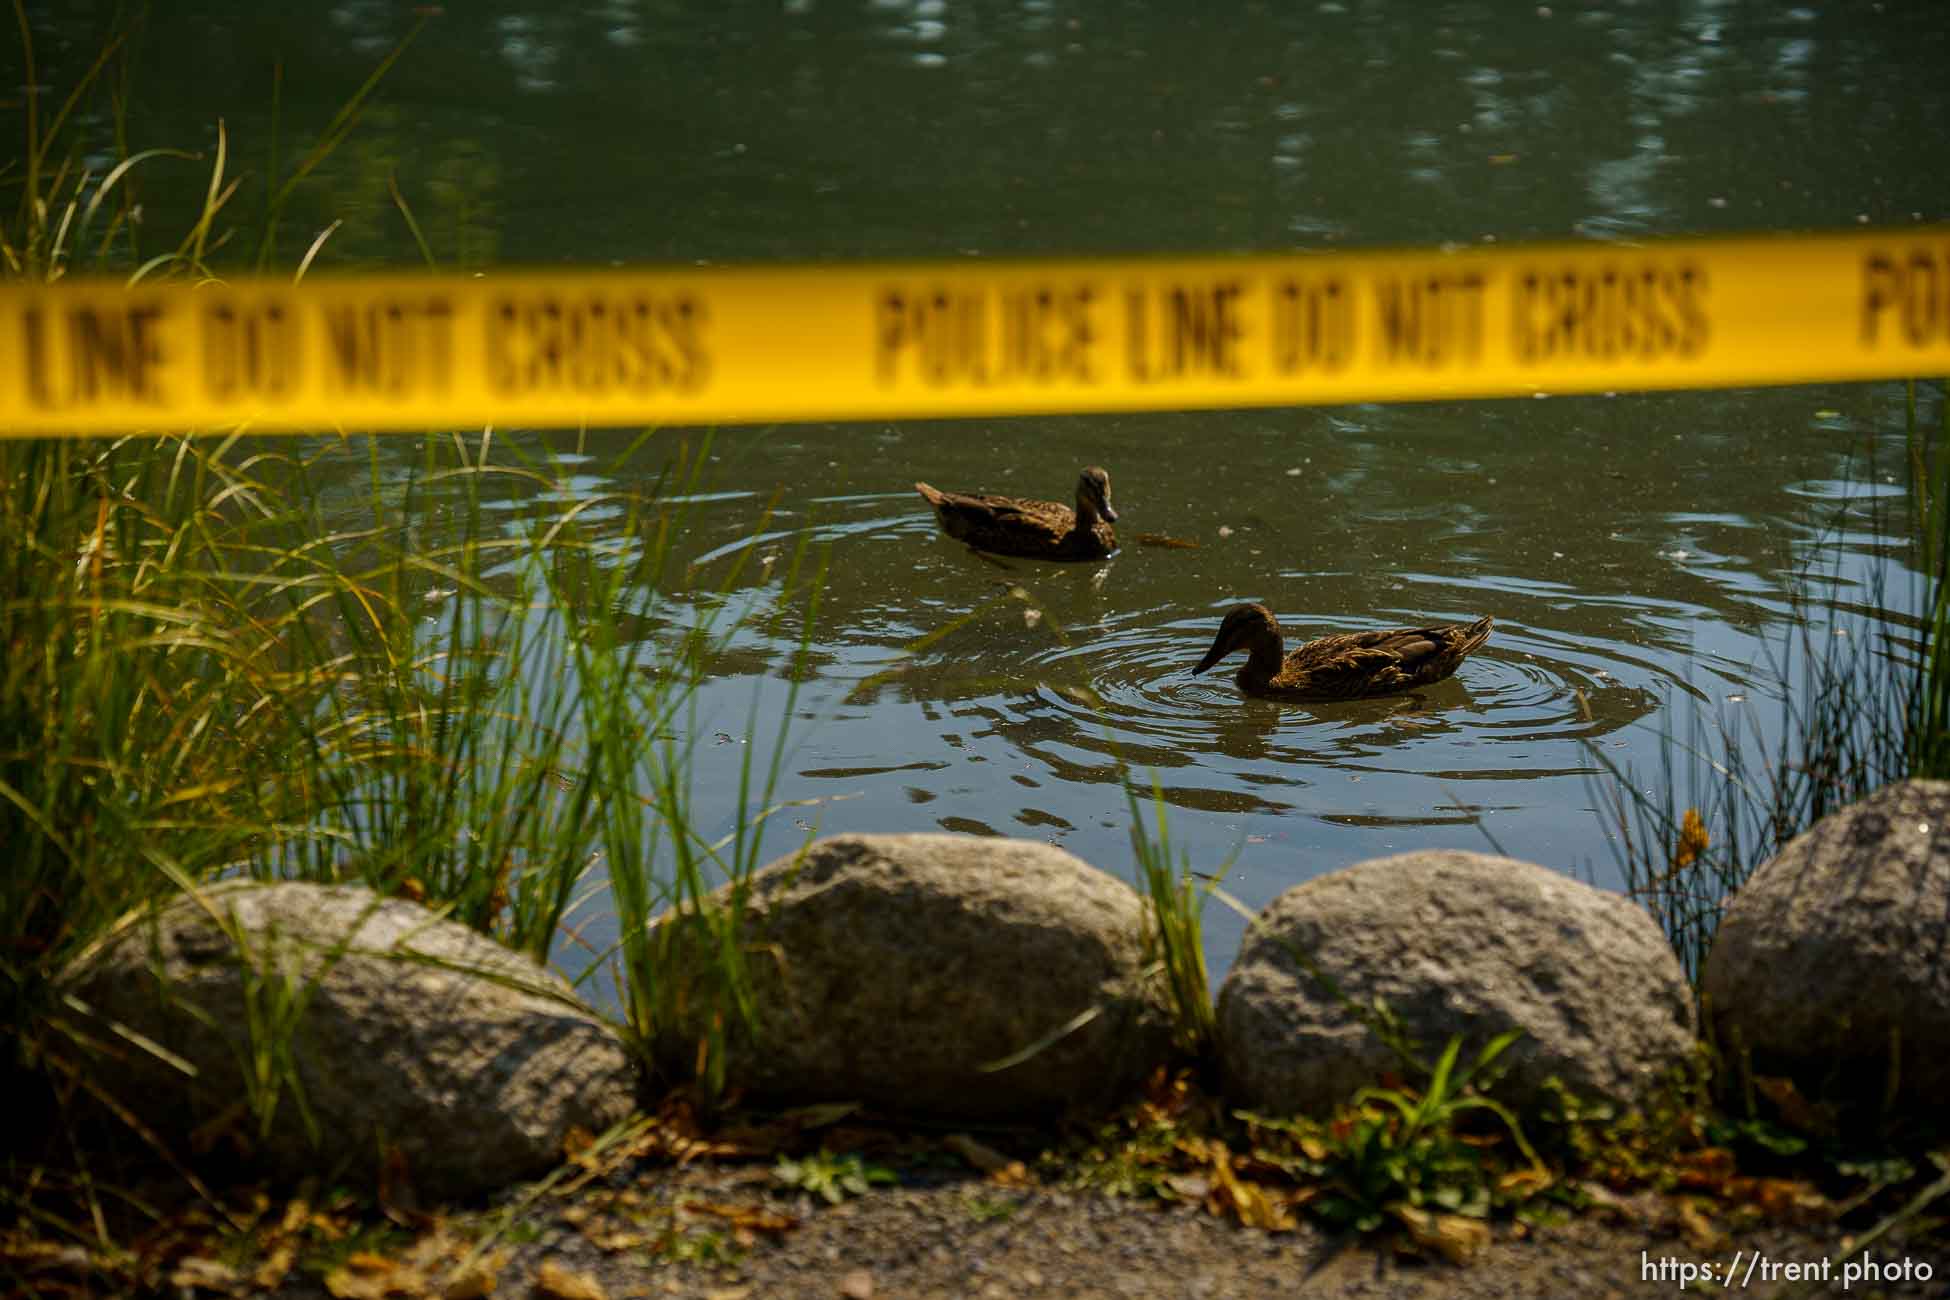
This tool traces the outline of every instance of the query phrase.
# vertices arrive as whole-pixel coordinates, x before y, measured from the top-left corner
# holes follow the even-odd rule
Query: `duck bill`
[[[1110,523],[1117,523],[1118,515],[1107,500],[1099,503],[1098,513],[1103,520]]]
[[[1192,670],[1193,676],[1203,673],[1223,658],[1230,648],[1222,640],[1216,642]]]

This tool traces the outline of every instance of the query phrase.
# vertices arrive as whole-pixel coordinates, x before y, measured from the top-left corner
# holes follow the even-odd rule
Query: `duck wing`
[[[1457,662],[1488,635],[1484,625],[1481,635],[1468,640],[1464,635],[1478,628],[1444,627],[1381,630],[1332,635],[1304,644],[1287,655],[1280,678],[1293,682],[1292,688],[1330,698],[1341,698],[1400,689],[1438,680],[1453,671]]]
[[[1074,513],[1054,503],[1023,499],[930,490],[924,494],[951,536],[962,537],[973,535],[1057,536],[1067,531],[1074,521]]]

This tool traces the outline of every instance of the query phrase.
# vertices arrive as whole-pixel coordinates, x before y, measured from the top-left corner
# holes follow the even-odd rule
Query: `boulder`
[[[672,951],[698,954],[679,961],[675,1019],[656,1034],[659,1060],[677,1074],[690,1071],[714,1016],[724,1014],[726,1083],[781,1102],[863,1101],[891,1111],[965,1118],[1025,1118],[1122,1099],[1169,1055],[1170,1024],[1161,993],[1141,976],[1144,905],[1133,889],[1054,846],[1028,841],[932,833],[836,836],[758,870],[750,880],[741,934],[756,1007],[755,1033],[723,1006],[704,943],[673,942]],[[1054,1041],[1003,1069],[984,1069],[1047,1040]],[[665,915],[659,926],[696,926],[697,917]],[[732,896],[721,890],[713,905],[728,910]]]
[[[66,988],[96,1016],[95,1038],[117,1045],[121,1061],[98,1072],[117,1100],[178,1150],[193,1130],[228,1112],[258,1168],[283,1179],[339,1172],[370,1179],[383,1166],[382,1146],[398,1148],[415,1191],[439,1199],[467,1198],[540,1173],[558,1161],[571,1126],[598,1132],[632,1112],[638,1071],[609,1028],[580,1006],[562,977],[413,902],[384,899],[359,886],[237,882],[175,900],[126,924],[74,965]],[[289,1044],[268,1136],[259,1136],[255,1109],[233,1110],[252,1096],[244,1065]],[[139,1034],[193,1068],[193,1078],[109,1026]]]
[[[1950,1091],[1950,782],[1913,780],[1894,784],[1816,823],[1756,870],[1727,904],[1702,977],[1702,990],[1722,1051],[1749,1050],[1755,1075],[1791,1077],[1806,1096],[1881,1102],[1893,1071],[1900,1104],[1940,1110]]]
[[[1665,1071],[1688,1060],[1695,1044],[1693,999],[1678,960],[1658,927],[1638,904],[1530,863],[1466,851],[1424,851],[1367,861],[1287,890],[1261,913],[1221,990],[1217,1011],[1220,1062],[1228,1097],[1244,1106],[1273,1114],[1323,1110],[1391,1071],[1419,1085],[1398,1057],[1290,954],[1305,952],[1349,1000],[1367,1008],[1379,997],[1397,1014],[1424,1061],[1432,1065],[1453,1035],[1462,1035],[1461,1067],[1470,1064],[1493,1037],[1512,1028],[1524,1033],[1497,1061],[1508,1068],[1494,1095],[1521,1106],[1536,1100],[1551,1075],[1581,1097],[1630,1104]]]

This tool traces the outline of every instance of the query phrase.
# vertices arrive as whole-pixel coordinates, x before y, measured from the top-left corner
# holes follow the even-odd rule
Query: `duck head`
[[[1227,613],[1211,647],[1192,671],[1194,675],[1202,673],[1236,650],[1253,646],[1270,639],[1277,653],[1280,631],[1275,617],[1266,606],[1255,603],[1239,605]]]
[[[1119,519],[1117,513],[1110,503],[1110,483],[1107,471],[1098,466],[1088,466],[1081,471],[1076,490],[1079,514],[1083,514],[1086,503],[1090,511],[1107,522],[1114,523]]]

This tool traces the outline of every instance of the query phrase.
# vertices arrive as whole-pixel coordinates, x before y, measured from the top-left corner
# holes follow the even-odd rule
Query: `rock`
[[[1729,901],[1705,965],[1702,988],[1720,1047],[1730,1055],[1745,1046],[1755,1075],[1791,1077],[1805,1096],[1881,1102],[1890,1077],[1892,1034],[1899,1044],[1896,1078],[1899,1104],[1941,1110],[1950,1081],[1950,782],[1914,780],[1894,784],[1821,820],[1757,869]]]
[[[423,1196],[463,1199],[539,1173],[557,1162],[572,1125],[598,1133],[634,1109],[637,1070],[613,1034],[575,1001],[567,982],[478,933],[408,901],[383,899],[361,887],[238,882],[206,890],[204,900],[244,937],[249,961],[197,900],[183,897],[120,930],[72,969],[67,987],[102,1019],[123,1025],[189,1062],[199,1073],[193,1082],[146,1050],[122,1045],[123,1062],[98,1072],[117,1098],[173,1146],[250,1093],[239,1065],[279,1035],[251,1027],[272,1025],[297,997],[306,999],[290,1044],[299,1091],[280,1091],[269,1136],[260,1141],[250,1112],[235,1119],[261,1168],[286,1180],[332,1171],[336,1160],[358,1177],[378,1175],[382,1140],[403,1153],[412,1187]],[[98,1023],[93,1033],[106,1042],[125,1043]],[[306,1111],[316,1120],[316,1147],[303,1120]]]
[[[1263,911],[1222,988],[1217,1011],[1219,1056],[1229,1098],[1247,1107],[1273,1113],[1325,1110],[1391,1071],[1418,1085],[1395,1054],[1295,961],[1283,943],[1308,954],[1350,1000],[1367,1008],[1379,996],[1399,1016],[1425,1062],[1433,1064],[1453,1034],[1464,1036],[1459,1066],[1467,1066],[1493,1037],[1511,1028],[1525,1031],[1497,1062],[1510,1067],[1495,1094],[1522,1107],[1537,1099],[1545,1079],[1554,1074],[1579,1097],[1630,1103],[1665,1070],[1688,1060],[1695,1044],[1693,999],[1676,956],[1658,927],[1638,904],[1527,862],[1463,851],[1422,851],[1365,862],[1289,889]]]
[[[735,1015],[727,1015],[726,1079],[758,1096],[789,1102],[861,1100],[893,1111],[972,1118],[1026,1117],[1123,1098],[1168,1056],[1170,1022],[1160,993],[1141,978],[1144,904],[1130,887],[1057,848],[1035,842],[945,834],[833,836],[758,870],[750,881],[743,943],[758,1017],[755,1040]],[[677,1018],[657,1035],[658,1059],[674,1072],[688,1073],[716,1005],[707,958],[681,961]],[[995,1072],[981,1069],[1060,1033],[1047,1048]],[[665,916],[658,926],[698,927],[697,918]],[[1094,1018],[1064,1034],[1064,1025],[1095,1008]]]

